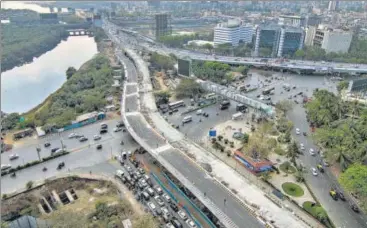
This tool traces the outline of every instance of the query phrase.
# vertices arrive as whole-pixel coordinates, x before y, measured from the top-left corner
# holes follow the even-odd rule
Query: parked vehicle
[[[60,149],[61,148],[56,147],[58,148],[55,148],[51,149],[51,153],[55,153],[56,151]]]
[[[101,129],[107,129],[108,127],[108,125],[104,123],[101,123],[100,127],[101,125]]]
[[[178,207],[175,203],[171,202],[170,205],[171,209],[175,212],[178,212],[179,208]]]
[[[45,146],[46,148],[52,145],[48,142],[44,144],[44,148]]]
[[[177,213],[182,220],[185,221],[187,220],[187,216],[185,212],[181,210],[180,209]]]
[[[1,164],[1,171],[3,171],[11,168],[12,166],[9,164]]]

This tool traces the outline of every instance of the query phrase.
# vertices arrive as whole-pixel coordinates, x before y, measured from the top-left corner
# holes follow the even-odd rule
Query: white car
[[[300,143],[300,149],[302,150],[306,149],[305,148],[303,143]]]
[[[300,133],[300,129],[298,128],[296,128],[296,134],[299,135]]]
[[[122,128],[118,127],[116,127],[112,130],[115,132],[123,131],[122,130]]]
[[[10,164],[1,164],[1,171],[9,169],[12,167]]]
[[[20,157],[19,156],[18,154],[11,154],[9,157],[10,160],[14,160]]]
[[[312,166],[311,171],[314,176],[317,176],[318,174],[317,170],[315,170],[317,169],[313,167]]]
[[[155,211],[156,207],[154,203],[150,202],[148,202],[148,207],[153,211]]]
[[[130,151],[128,151],[127,154],[130,158],[132,156],[132,152]]]
[[[186,213],[184,211],[180,210],[177,212],[177,213],[182,220],[185,221],[186,221],[187,217]]]
[[[96,140],[100,140],[101,138],[101,136],[99,135],[94,135],[93,139]]]
[[[202,109],[198,109],[200,110],[197,110],[196,114],[199,115],[201,115],[203,113]]]
[[[310,148],[309,151],[309,153],[313,156],[317,155],[316,154],[313,148]]]
[[[162,195],[164,199],[168,202],[172,201],[171,200],[170,196],[166,193]]]
[[[70,139],[77,137],[78,134],[74,133],[72,133],[67,137]]]
[[[186,222],[190,228],[196,228],[197,227],[195,223],[190,219],[189,218]]]
[[[164,206],[165,205],[164,201],[159,197],[161,196],[155,196],[154,198],[158,205],[160,206]]]

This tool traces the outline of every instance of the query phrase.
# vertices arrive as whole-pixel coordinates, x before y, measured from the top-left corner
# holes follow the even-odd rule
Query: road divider
[[[70,153],[69,151],[62,151],[64,152],[57,153],[53,155],[46,157],[45,157],[40,160],[36,160],[31,162],[25,163],[27,164],[17,166],[16,168],[12,168],[8,170],[4,171],[1,172],[1,176],[3,176],[9,174],[14,173],[17,171],[33,166],[37,165],[42,163],[59,157],[62,156],[66,155]]]

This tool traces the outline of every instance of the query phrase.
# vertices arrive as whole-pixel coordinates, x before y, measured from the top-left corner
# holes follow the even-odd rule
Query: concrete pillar
[[[39,210],[42,214],[47,214],[44,210],[41,204],[39,202],[38,206]]]
[[[52,192],[52,194],[54,198],[57,202],[58,203],[62,204],[62,202],[59,196],[54,189]]]
[[[47,198],[43,197],[42,198],[44,201],[46,205],[50,211],[50,213],[54,210],[52,208],[46,199]]]
[[[72,201],[73,203],[74,199],[70,192],[68,191],[70,190],[66,190],[65,193],[71,203]]]

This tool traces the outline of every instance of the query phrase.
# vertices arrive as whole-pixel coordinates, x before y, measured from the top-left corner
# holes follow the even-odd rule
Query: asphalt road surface
[[[252,217],[248,212],[244,213],[242,212],[246,209],[230,194],[223,187],[218,184],[209,176],[201,170],[184,156],[177,151],[173,150],[168,150],[160,153],[161,156],[169,162],[172,166],[177,167],[182,167],[178,170],[198,188],[205,192],[207,197],[214,203],[239,227],[252,227],[250,228],[262,227],[255,217]]]
[[[118,132],[121,136],[108,140],[99,142],[104,147],[100,150],[97,150],[95,146],[88,146],[72,153],[48,161],[16,172],[16,177],[14,178],[10,177],[10,175],[3,176],[1,179],[1,189],[2,193],[10,193],[25,186],[28,181],[39,181],[56,175],[71,170],[82,167],[88,167],[102,162],[112,158],[112,156],[120,154],[122,150],[134,150],[139,147],[128,133]],[[62,170],[57,170],[57,165],[61,162],[65,162],[65,166]],[[48,170],[45,172],[41,171],[46,166]],[[124,146],[120,145],[121,139],[124,141]]]
[[[67,151],[75,151],[83,149],[89,147],[94,147],[98,144],[102,144],[108,141],[121,137],[122,138],[129,133],[117,132],[113,132],[113,129],[120,120],[118,119],[112,119],[91,124],[83,127],[68,131],[63,132],[59,134],[55,134],[44,137],[46,138],[35,139],[34,144],[30,145],[25,145],[20,147],[1,154],[1,164],[10,164],[14,167],[36,160],[38,160],[38,155],[36,151],[37,146],[41,148],[40,155],[41,158],[46,157],[51,155],[51,150],[54,148],[62,148],[62,143]],[[84,142],[79,142],[79,139],[74,138],[69,140],[68,136],[72,133],[76,133],[81,134],[88,138],[88,140]],[[109,128],[109,132],[101,135],[99,133],[100,127],[100,123],[104,123],[108,124]],[[12,154],[18,154],[19,158],[11,161],[8,157]],[[100,135],[102,139],[98,140],[93,140],[93,135]],[[44,145],[47,141],[52,145],[46,148]]]

